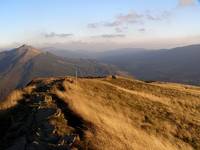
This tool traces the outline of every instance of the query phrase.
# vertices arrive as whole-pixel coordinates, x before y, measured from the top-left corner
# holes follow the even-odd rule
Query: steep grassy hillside
[[[120,150],[132,149],[137,150],[185,150],[200,149],[200,87],[160,82],[147,83],[140,81],[122,77],[92,78],[81,78],[77,79],[70,77],[65,78],[57,78],[37,79],[33,81],[25,88],[21,90],[15,91],[4,101],[0,105],[1,110],[0,117],[0,149],[11,148],[8,150],[23,149],[96,149],[103,150],[107,149]]]

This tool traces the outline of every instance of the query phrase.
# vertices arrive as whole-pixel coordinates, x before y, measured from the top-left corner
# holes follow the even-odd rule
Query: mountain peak
[[[41,51],[29,45],[28,45],[25,44],[21,46],[16,49],[18,52],[23,53],[27,53],[27,52],[31,54],[36,55],[42,53]]]
[[[24,44],[20,47],[28,47],[30,45]]]
[[[43,52],[31,46],[27,45],[23,44],[25,45],[23,45],[19,47],[14,50],[15,54],[16,57],[20,58],[20,62],[26,62],[31,59],[37,56]]]

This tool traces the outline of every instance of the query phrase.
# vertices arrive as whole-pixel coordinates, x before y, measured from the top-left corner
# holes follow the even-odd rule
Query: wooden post
[[[76,68],[76,73],[75,71],[76,81],[76,88],[77,86],[77,80],[78,76],[77,67]]]

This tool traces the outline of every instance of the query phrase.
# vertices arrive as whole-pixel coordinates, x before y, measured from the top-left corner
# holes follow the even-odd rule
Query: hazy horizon
[[[95,54],[96,53],[117,51],[124,50],[124,53],[127,50],[137,51],[141,50],[150,51],[154,51],[167,50],[171,50],[177,48],[191,46],[200,45],[200,43],[195,44],[179,45],[170,47],[156,48],[151,48],[135,47],[122,47],[110,48],[100,49],[93,51],[93,49],[74,48],[71,49],[67,47],[60,45],[54,45],[40,46],[30,45],[25,43],[23,44],[19,43],[21,44],[16,44],[8,47],[0,48],[0,52],[8,51],[12,50],[16,48],[18,48],[24,45],[30,46],[39,50],[51,52],[52,51],[62,51],[81,52],[85,52],[90,53],[90,52]]]

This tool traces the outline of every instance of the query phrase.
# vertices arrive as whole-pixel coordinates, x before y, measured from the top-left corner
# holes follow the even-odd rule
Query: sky
[[[92,50],[102,50],[120,48],[158,48],[166,48],[194,44],[200,44],[200,1],[196,0],[0,0],[0,48],[13,47],[23,44],[27,44],[39,47],[56,47],[69,49],[73,50],[77,49]]]

